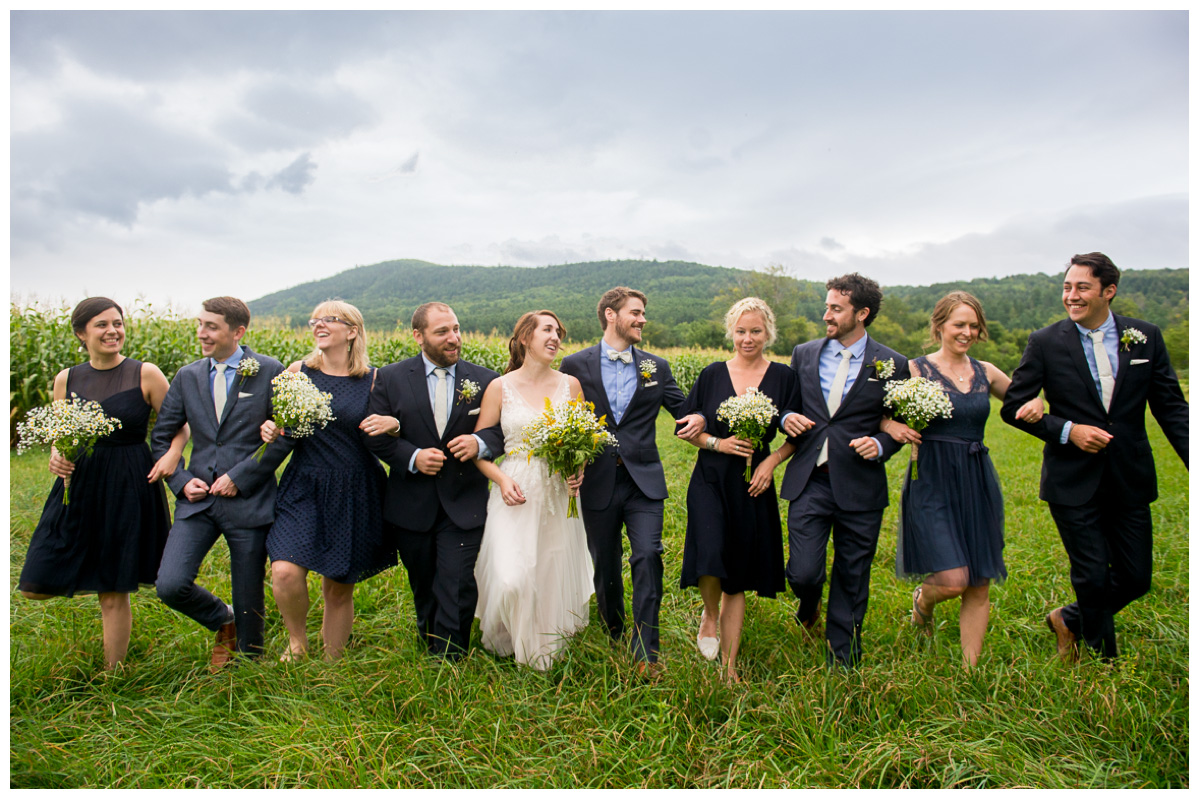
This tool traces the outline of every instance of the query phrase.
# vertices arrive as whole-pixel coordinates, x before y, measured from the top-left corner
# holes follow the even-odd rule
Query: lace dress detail
[[[972,380],[964,392],[960,383],[944,375],[924,356],[911,361],[912,372],[940,383],[954,405],[952,419],[934,419],[923,432],[918,452],[918,480],[914,482],[906,470],[902,491],[897,542],[896,571],[900,577],[917,577],[936,572],[966,568],[971,586],[990,581],[1001,581],[1007,576],[1003,558],[1004,536],[1003,500],[998,477],[982,438],[990,411],[989,383],[984,365],[971,358]]]
[[[570,635],[587,626],[593,572],[582,519],[566,517],[568,494],[563,477],[550,474],[545,460],[511,452],[522,444],[524,426],[542,413],[533,407],[502,377],[501,427],[505,437],[505,458],[499,468],[516,482],[526,499],[523,505],[506,506],[498,486],[493,485],[489,498],[484,534],[476,569],[479,597],[476,614],[480,621],[483,647],[500,656],[515,655],[517,661],[542,671],[549,668]],[[570,399],[568,378],[562,375],[551,401],[556,404]]]

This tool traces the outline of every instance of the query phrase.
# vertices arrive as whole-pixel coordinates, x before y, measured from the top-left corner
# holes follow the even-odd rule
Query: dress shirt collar
[[[425,368],[425,376],[428,378],[439,365],[433,363],[422,350],[421,355]],[[457,362],[454,364],[443,368],[447,370],[452,378],[456,377],[456,370]]]
[[[215,371],[217,363],[223,363],[232,366],[236,366],[244,356],[244,350],[239,344],[233,353],[226,359],[220,362],[214,358],[209,357],[210,365],[210,371]]]
[[[632,358],[632,345],[627,345],[622,349],[615,346],[609,343],[606,338],[602,338],[601,343],[601,354],[603,359],[607,360],[609,351],[611,350],[619,353],[630,352]]]
[[[1111,310],[1105,322],[1095,330],[1101,330],[1106,338],[1111,331],[1115,330],[1115,320]],[[1081,336],[1087,337],[1093,329],[1086,328],[1078,323],[1074,323]]]
[[[826,341],[825,348],[837,354],[843,349],[849,349],[851,352],[851,360],[858,360],[863,357],[868,339],[868,335],[865,334],[847,348],[836,339],[831,338]]]

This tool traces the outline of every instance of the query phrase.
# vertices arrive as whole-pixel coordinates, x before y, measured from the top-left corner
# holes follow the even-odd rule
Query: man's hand
[[[479,442],[473,434],[463,434],[452,439],[447,446],[452,455],[460,461],[465,462],[473,459],[477,457],[479,452]]]
[[[428,475],[436,475],[442,467],[446,459],[445,455],[440,449],[434,448],[428,448],[417,451],[415,465],[418,472]]]
[[[690,414],[685,416],[681,419],[675,420],[676,424],[682,424],[683,426],[676,434],[677,438],[686,440],[700,432],[705,428],[705,420],[703,416],[699,414]]]
[[[797,413],[790,413],[783,422],[783,429],[786,435],[794,437],[798,436],[815,426],[815,423],[804,415]]]
[[[237,495],[238,491],[236,486],[226,473],[221,476],[215,481],[210,490],[211,494],[224,497],[233,497]]]
[[[874,437],[861,437],[850,441],[849,446],[854,449],[859,456],[868,460],[876,458],[879,454],[879,449]]]
[[[209,492],[209,488],[208,484],[199,478],[193,477],[183,488],[183,496],[190,502],[199,502],[208,496]]]
[[[1085,452],[1092,453],[1097,453],[1106,447],[1113,435],[1102,429],[1094,426],[1079,424],[1074,424],[1071,429],[1067,440]]]

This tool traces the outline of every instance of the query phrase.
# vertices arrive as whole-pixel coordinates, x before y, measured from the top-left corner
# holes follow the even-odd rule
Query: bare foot
[[[289,663],[296,662],[307,657],[307,649],[296,645],[295,643],[291,643],[280,656],[280,662]]]

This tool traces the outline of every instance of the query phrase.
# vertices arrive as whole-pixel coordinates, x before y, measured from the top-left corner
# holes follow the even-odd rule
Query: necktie
[[[632,361],[632,354],[631,350],[628,350],[621,352],[611,349],[606,352],[610,361],[620,360],[626,364],[630,364]]]
[[[848,377],[849,364],[852,354],[850,350],[844,348],[840,353],[842,360],[835,374],[827,401],[828,414],[831,419],[839,408],[841,403],[842,397]],[[825,464],[828,459],[828,437],[823,444],[816,463],[817,467]]]
[[[216,363],[215,368],[217,373],[215,378],[213,390],[214,402],[214,409],[219,423],[226,404],[227,398],[227,386],[224,375],[228,365],[224,363]]]
[[[1115,383],[1110,360],[1106,349],[1103,343],[1103,332],[1095,329],[1088,334],[1092,341],[1092,345],[1100,383],[1102,403],[1106,411],[1109,410]]]
[[[446,379],[449,373],[447,369],[438,366],[434,371],[436,377],[434,397],[434,413],[435,423],[439,437],[443,436],[447,423],[447,392]]]

